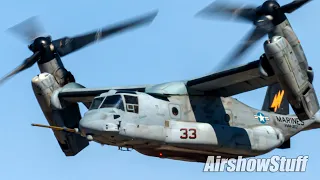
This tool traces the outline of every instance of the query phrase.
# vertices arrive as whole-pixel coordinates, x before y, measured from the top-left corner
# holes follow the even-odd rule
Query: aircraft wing
[[[215,73],[211,74],[198,78],[190,80],[186,82],[187,88],[196,92],[201,92],[207,94],[211,94],[217,96],[221,96],[226,97],[249,91],[273,84],[277,82],[277,80],[275,76],[266,77],[261,74],[259,68],[260,64],[259,60],[248,63],[248,64],[234,68],[220,72]]]
[[[234,68],[220,72],[211,74],[198,78],[186,81],[184,81],[188,89],[190,94],[199,92],[202,94],[211,94],[217,96],[221,96],[226,97],[234,95],[256,89],[276,83],[278,82],[275,76],[266,77],[261,74],[259,69],[260,61],[258,60],[239,67]],[[69,83],[59,90],[58,97],[60,100],[64,100],[70,102],[80,102],[84,103],[88,107],[89,107],[94,97],[95,97],[110,90],[132,91],[145,92],[148,87],[152,87],[154,85],[130,86],[120,87],[98,88],[86,88],[80,84],[74,83]]]

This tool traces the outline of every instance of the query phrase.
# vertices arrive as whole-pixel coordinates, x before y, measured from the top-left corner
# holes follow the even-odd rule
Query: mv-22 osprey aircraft
[[[49,125],[32,124],[36,126],[51,128],[62,150],[66,156],[74,156],[87,146],[92,141],[103,144],[125,148],[133,149],[145,155],[178,160],[197,162],[206,162],[208,156],[221,156],[225,158],[242,157],[254,157],[271,151],[276,148],[290,148],[290,138],[301,131],[320,128],[320,119],[315,115],[319,108],[319,104],[312,84],[313,78],[313,72],[307,61],[299,41],[284,13],[292,13],[308,1],[294,1],[281,7],[276,1],[267,1],[257,8],[246,7],[241,8],[212,4],[199,13],[203,15],[222,14],[235,16],[246,20],[253,21],[256,27],[246,43],[233,55],[231,59],[236,59],[254,42],[268,33],[269,39],[264,44],[265,52],[260,59],[238,67],[190,80],[132,87],[87,88],[75,82],[75,78],[63,65],[60,58],[96,40],[122,30],[149,22],[155,17],[155,13],[146,16],[123,24],[85,35],[72,38],[64,38],[52,41],[50,37],[39,36],[35,29],[26,33],[33,41],[29,48],[35,53],[5,79],[37,63],[41,73],[32,79],[32,88]],[[250,107],[230,96],[260,88],[268,86],[262,110]],[[89,109],[82,118],[77,104],[81,102]],[[296,115],[289,115],[289,103]],[[17,31],[26,25],[19,25],[11,29]]]

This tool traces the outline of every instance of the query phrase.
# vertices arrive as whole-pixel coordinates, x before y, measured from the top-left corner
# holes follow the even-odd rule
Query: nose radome
[[[80,130],[86,134],[99,134],[99,132],[103,131],[103,121],[101,120],[91,120],[87,118],[84,118],[80,120],[79,125]]]
[[[104,134],[110,132],[118,132],[119,130],[118,124],[114,121],[110,121],[98,119],[98,120],[93,119],[85,117],[84,118],[80,120],[79,125],[81,132],[87,135],[89,134],[98,135]]]

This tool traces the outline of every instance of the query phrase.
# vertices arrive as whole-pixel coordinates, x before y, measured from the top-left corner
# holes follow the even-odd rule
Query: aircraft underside
[[[197,146],[192,149],[187,146],[189,145],[183,145],[179,147],[179,145],[154,145],[156,144],[151,145],[147,143],[145,143],[142,145],[137,143],[137,144],[132,143],[132,145],[129,145],[129,143],[111,143],[109,144],[105,144],[107,145],[118,147],[119,150],[125,152],[134,150],[140,153],[145,155],[154,157],[185,161],[192,162],[206,162],[208,156],[219,156],[222,158],[236,158],[240,156],[244,157],[242,158],[256,156],[257,154],[253,155],[243,154],[237,154],[222,152],[225,149],[221,148],[219,153],[219,151],[210,150],[208,149],[213,149],[212,147],[208,146],[207,147],[208,150],[204,150],[203,148],[199,147],[196,150]],[[98,143],[103,144],[101,141],[97,141]],[[232,152],[231,148],[228,152]],[[235,152],[238,150],[232,150]]]
[[[208,156],[220,156],[223,158],[235,158],[239,156],[246,157],[250,157],[260,155],[266,153],[279,146],[284,142],[283,136],[276,136],[276,134],[280,132],[269,126],[257,127],[247,129],[216,125],[213,127],[209,124],[205,123],[191,122],[170,122],[170,127],[153,127],[154,133],[160,135],[158,132],[164,132],[159,138],[148,138],[149,131],[140,126],[141,127],[126,125],[120,126],[117,132],[114,128],[108,132],[107,130],[99,136],[95,136],[94,141],[103,144],[119,147],[119,150],[134,149],[139,152],[146,155],[156,157],[198,162],[205,162]],[[184,138],[180,130],[182,126],[188,129],[195,129],[196,131],[192,130],[188,137]],[[135,135],[129,133],[135,131]],[[137,128],[143,128],[139,131]],[[259,136],[259,140],[255,139]]]

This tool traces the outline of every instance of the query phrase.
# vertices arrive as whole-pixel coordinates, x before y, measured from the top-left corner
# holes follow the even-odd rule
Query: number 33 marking
[[[192,139],[196,139],[197,135],[196,134],[196,129],[190,128],[192,129],[182,128],[181,127],[180,132],[184,132],[183,133],[180,137],[180,139],[189,139],[187,138]],[[190,135],[188,135],[188,132],[190,132]]]

